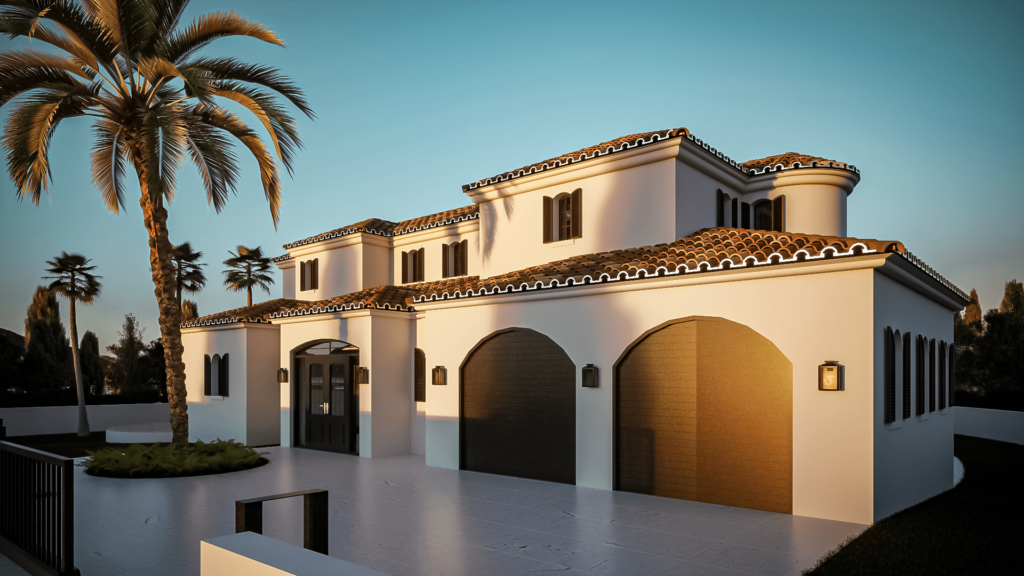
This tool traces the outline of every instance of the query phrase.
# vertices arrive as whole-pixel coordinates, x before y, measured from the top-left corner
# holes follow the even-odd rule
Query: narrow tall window
[[[772,206],[770,201],[766,200],[761,200],[753,204],[754,220],[754,229],[759,230],[772,230]]]
[[[222,355],[220,363],[219,388],[219,395],[223,397],[229,397],[229,354],[227,354]]]
[[[406,252],[402,252],[402,284],[408,283],[419,282],[424,281],[424,271],[425,251],[424,247],[419,249]]]
[[[460,242],[455,242],[450,245],[451,249],[451,264],[454,277],[463,275],[461,267],[462,254],[461,256],[462,246]]]
[[[916,372],[916,415],[920,416],[926,413],[926,404],[925,400],[926,396],[926,338],[920,334],[917,338],[916,355],[917,355]]]
[[[784,195],[780,195],[772,200],[772,231],[785,232],[786,230],[786,199]]]
[[[949,347],[949,403],[950,407],[955,406],[955,370],[957,355],[957,350],[952,343]]]
[[[212,395],[212,360],[210,355],[204,355],[204,393],[207,397]]]
[[[939,409],[941,410],[946,408],[946,379],[947,367],[946,363],[947,349],[946,343],[942,341],[939,346],[939,356],[938,360],[939,364]]]
[[[936,407],[936,343],[935,339],[931,339],[929,345],[928,363],[929,367],[929,379],[928,383],[929,391],[929,412],[935,411]]]
[[[739,202],[737,198],[733,198],[731,202],[731,214],[730,227],[735,228],[739,228],[739,219],[738,215],[739,207]]]
[[[749,203],[743,202],[741,205],[741,227],[745,229],[751,229],[751,207]]]
[[[211,361],[211,377],[210,396],[220,396],[220,386],[221,364],[221,358],[219,354],[214,354]]]
[[[318,290],[318,282],[318,259],[313,259],[300,263],[300,291]]]
[[[895,405],[895,338],[891,327],[886,327],[884,334],[884,422],[887,424],[894,422],[896,418]]]
[[[721,189],[716,190],[716,227],[725,227],[725,208],[724,210],[725,195]]]
[[[414,398],[415,402],[426,402],[426,363],[425,354],[423,350],[416,348],[414,354]]]
[[[911,417],[912,413],[911,408],[911,390],[912,346],[912,340],[910,332],[903,335],[902,355],[903,377],[903,402],[902,415],[903,419],[907,419]]]
[[[560,198],[558,202],[558,240],[566,240],[571,238],[572,214],[572,205],[571,196],[566,195]]]

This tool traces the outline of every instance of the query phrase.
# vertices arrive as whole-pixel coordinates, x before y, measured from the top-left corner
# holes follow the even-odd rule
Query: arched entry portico
[[[318,340],[301,345],[294,353],[293,372],[294,376],[293,405],[299,408],[293,431],[294,445],[313,449],[358,454],[359,412],[359,388],[354,383],[354,372],[359,363],[359,349],[351,344],[340,340]]]
[[[690,317],[667,322],[641,335],[622,353],[614,367],[615,426],[614,489],[684,499],[792,514],[792,364],[774,344],[747,326],[720,318]]]

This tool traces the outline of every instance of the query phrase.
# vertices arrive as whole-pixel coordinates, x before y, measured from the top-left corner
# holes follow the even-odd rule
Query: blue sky
[[[1020,2],[528,2],[232,2],[192,0],[186,20],[209,10],[235,8],[270,27],[289,44],[285,49],[236,38],[215,42],[208,51],[280,67],[304,88],[319,118],[300,122],[306,149],[297,156],[295,179],[285,179],[281,224],[275,232],[262,192],[255,162],[243,155],[239,192],[219,215],[207,205],[193,167],[184,166],[169,221],[172,242],[189,241],[205,253],[209,285],[196,299],[202,315],[245,305],[245,294],[224,291],[220,264],[237,244],[260,245],[273,256],[284,252],[281,244],[373,216],[398,220],[470,204],[460,185],[626,134],[682,126],[739,162],[792,150],[857,164],[863,177],[849,201],[849,232],[852,236],[898,240],[963,289],[977,288],[984,308],[997,307],[1006,280],[1024,277],[1024,184],[1019,174],[1024,151],[1024,5]],[[54,184],[39,208],[17,200],[9,177],[0,180],[0,326],[22,333],[25,313],[47,260],[67,249],[92,257],[105,286],[98,303],[80,309],[80,329],[98,332],[102,349],[114,342],[125,313],[134,313],[146,328],[147,340],[160,336],[145,233],[136,189],[121,216],[107,213],[89,175],[90,122],[80,118],[61,125],[51,148]],[[3,48],[26,44],[1,38]]]

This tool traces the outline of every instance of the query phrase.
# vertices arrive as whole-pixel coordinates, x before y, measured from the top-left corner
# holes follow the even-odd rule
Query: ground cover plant
[[[1009,574],[1018,573],[1024,562],[1024,530],[1019,522],[1024,509],[1024,494],[1020,489],[1020,480],[1024,474],[1024,446],[1020,445],[957,435],[954,441],[954,454],[963,462],[965,473],[962,481],[956,487],[879,522],[825,557],[814,569],[804,573],[813,576],[856,575],[914,575]]]
[[[80,464],[88,474],[96,476],[123,478],[161,478],[206,475],[244,470],[262,466],[270,461],[263,457],[267,452],[258,452],[253,448],[231,440],[224,441],[218,440],[210,443],[199,441],[184,447],[170,443],[136,444],[106,447],[89,452],[90,459]]]

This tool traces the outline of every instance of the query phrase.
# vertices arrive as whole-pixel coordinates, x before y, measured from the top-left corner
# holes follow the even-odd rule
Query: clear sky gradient
[[[234,8],[272,28],[289,44],[285,49],[238,38],[216,41],[208,51],[280,67],[304,88],[319,119],[300,121],[306,149],[298,154],[295,179],[285,179],[281,223],[275,232],[254,162],[241,150],[243,173],[240,188],[220,215],[208,206],[194,167],[183,167],[169,223],[173,243],[189,241],[206,255],[208,286],[196,299],[202,315],[245,305],[245,294],[225,292],[221,263],[237,244],[260,245],[271,255],[282,254],[282,244],[370,217],[399,220],[470,204],[460,185],[626,134],[683,126],[738,162],[793,150],[856,164],[863,178],[849,201],[849,234],[859,237],[898,240],[963,289],[978,288],[983,308],[998,307],[1005,280],[1024,277],[1024,4],[1017,2],[521,2],[278,2],[192,0],[186,20],[209,10]],[[91,137],[87,118],[63,123],[52,145],[53,191],[38,208],[18,200],[5,172],[0,190],[0,326],[22,333],[25,313],[48,259],[67,249],[92,258],[105,287],[96,305],[80,307],[80,332],[95,330],[105,351],[129,311],[141,320],[148,340],[160,336],[136,183],[125,214],[109,214],[91,183],[88,159]],[[271,296],[256,293],[257,302],[281,295],[277,285]],[[2,47],[28,44],[1,39]]]

